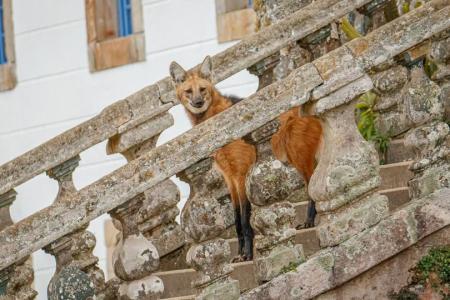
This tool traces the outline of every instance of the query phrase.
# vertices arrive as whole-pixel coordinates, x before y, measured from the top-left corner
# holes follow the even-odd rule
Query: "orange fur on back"
[[[273,135],[271,142],[274,155],[278,160],[289,163],[295,167],[299,173],[303,175],[307,185],[314,171],[316,154],[320,143],[322,132],[322,128],[320,122],[317,118],[308,116],[299,116],[299,108],[294,108],[280,116],[280,127],[277,133]]]

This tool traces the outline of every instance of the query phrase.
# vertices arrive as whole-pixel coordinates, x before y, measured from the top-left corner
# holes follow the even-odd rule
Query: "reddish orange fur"
[[[313,173],[315,165],[315,157],[320,143],[322,132],[322,128],[320,122],[317,118],[308,116],[299,116],[299,108],[294,108],[280,116],[280,127],[277,133],[273,135],[271,142],[273,152],[276,158],[283,162],[287,162],[294,166],[300,174],[302,174],[307,184],[308,184]]]
[[[245,180],[248,172],[256,160],[256,150],[254,146],[246,143],[243,139],[238,139],[216,151],[213,155],[216,167],[222,174],[229,190],[234,207],[241,207],[247,199],[245,188]],[[197,72],[192,72],[187,74],[185,81],[176,87],[177,96],[184,106],[188,100],[184,94],[186,90],[191,89],[194,94],[201,88],[205,89],[204,94],[204,98],[210,99],[211,103],[207,110],[201,114],[194,114],[187,109],[185,110],[194,126],[204,121],[225,110],[231,106],[232,102],[218,92],[209,80],[203,79]]]

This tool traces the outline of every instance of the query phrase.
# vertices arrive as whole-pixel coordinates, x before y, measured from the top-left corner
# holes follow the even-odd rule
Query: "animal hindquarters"
[[[273,152],[276,158],[282,161],[290,163],[303,176],[307,187],[314,171],[316,160],[316,155],[321,141],[322,129],[320,122],[316,117],[303,117],[298,115],[298,109],[293,109],[280,116],[280,127],[277,133],[273,135],[271,142]],[[314,221],[316,213],[314,200],[310,199],[308,204],[307,219],[305,227],[310,227],[314,226]]]
[[[223,176],[229,190],[235,213],[235,217],[236,231],[238,236],[240,255],[247,259],[252,259],[253,249],[253,230],[250,225],[251,205],[246,194],[245,185],[245,180],[248,172],[256,160],[256,152],[255,147],[246,143],[242,140],[237,140],[225,146],[217,151],[214,156],[216,167]]]

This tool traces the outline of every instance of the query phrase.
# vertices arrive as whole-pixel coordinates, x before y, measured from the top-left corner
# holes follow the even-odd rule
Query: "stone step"
[[[170,298],[166,298],[163,300],[193,300],[195,299],[195,295],[189,295],[187,296],[183,296]]]
[[[165,290],[162,299],[173,300],[187,300],[194,299],[195,290],[191,286],[191,282],[195,275],[195,270],[191,269],[186,269],[156,273],[163,281],[165,286]],[[241,291],[245,291],[253,288],[257,286],[253,270],[253,262],[232,263],[234,270],[231,276],[234,279],[239,280]],[[315,228],[297,230],[296,239],[296,244],[302,244],[307,257],[312,255],[320,249],[319,241],[317,237]],[[391,212],[409,201],[409,192],[408,187],[398,187],[393,189],[383,190],[379,193],[386,195],[389,199],[389,204]],[[232,257],[238,254],[238,242],[236,238],[229,239]],[[307,201],[296,204],[296,209],[299,214],[306,214]]]
[[[413,150],[409,148],[404,146],[404,139],[394,139],[396,140],[391,140],[391,141],[387,149],[385,157],[385,163],[388,164],[396,163],[401,162],[412,160],[414,159],[414,155]]]
[[[391,212],[397,209],[410,201],[409,188],[407,187],[400,187],[396,188],[390,189],[380,191],[381,194],[386,195],[389,199],[389,209]]]
[[[155,275],[162,279],[164,286],[164,292],[161,298],[164,299],[168,298],[183,299],[191,299],[190,297],[195,294],[195,289],[191,287],[191,282],[195,277],[195,269],[185,269],[183,270],[178,270],[155,273]],[[231,275],[232,278],[238,280],[242,292],[249,290],[257,286],[257,283],[254,276],[253,267],[253,261],[248,262],[244,262],[232,264],[234,270]]]
[[[406,161],[402,162],[385,165],[380,165],[380,175],[382,179],[381,183],[380,190],[384,190],[402,187],[408,187],[408,181],[412,178],[413,174],[409,169],[409,167],[412,163],[412,161]]]
[[[382,190],[379,192],[384,195],[385,195],[389,198],[390,208],[391,211],[394,210],[409,201],[409,188],[405,186],[401,187],[398,187],[390,189]],[[296,215],[295,225],[296,227],[301,224],[305,223],[307,215],[307,208],[308,202],[298,202],[300,203],[295,203]]]

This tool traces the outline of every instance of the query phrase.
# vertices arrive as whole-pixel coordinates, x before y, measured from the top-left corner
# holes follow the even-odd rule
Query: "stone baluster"
[[[272,153],[270,138],[278,129],[278,121],[272,121],[246,137],[250,142],[256,144],[258,156],[257,162],[247,176],[247,193],[252,204],[252,226],[260,235],[255,240],[255,254],[254,267],[257,279],[259,283],[267,282],[283,272],[287,268],[300,263],[304,258],[303,247],[295,244],[296,229],[295,231],[296,211],[293,202],[307,200],[306,188],[301,177],[295,169],[276,160]],[[259,77],[259,89],[283,79],[295,69],[310,61],[313,56],[311,51],[295,41],[276,54],[257,63],[248,70]],[[254,6],[260,21],[260,27],[266,27],[279,21],[292,9],[293,4],[297,10],[306,5],[310,2],[286,1],[261,0]],[[309,47],[308,43],[317,44],[328,36],[330,31],[324,30],[312,35],[312,40],[301,44]]]
[[[296,211],[294,205],[290,200],[294,198],[305,199],[305,183],[294,168],[279,161],[273,156],[271,147],[270,138],[278,130],[278,121],[273,121],[253,132],[246,139],[257,146],[258,160],[248,174],[246,184],[247,193],[252,204],[252,215],[251,222],[252,226],[260,235],[256,236],[255,243],[255,249],[254,270],[259,283],[267,282],[283,272],[287,268],[300,264],[305,259],[302,245],[296,245],[295,240],[296,232],[295,227]]]
[[[161,279],[151,274],[160,268],[161,259],[171,260],[170,254],[185,244],[185,237],[175,219],[179,212],[176,206],[179,200],[179,191],[173,182],[166,180],[160,184],[140,194],[116,209],[110,212],[111,217],[120,223],[122,236],[113,254],[113,264],[114,270],[121,283],[112,282],[111,287],[117,289],[117,296],[121,299],[159,299],[165,289]],[[128,161],[132,161],[155,147],[159,136],[162,131],[173,125],[173,119],[170,114],[164,113],[108,140],[107,154],[121,153]]]
[[[183,229],[192,243],[186,258],[188,264],[197,271],[197,275],[192,283],[197,291],[197,299],[238,299],[240,293],[238,281],[230,278],[230,274],[233,269],[230,263],[231,259],[231,251],[228,241],[220,237],[229,225],[227,223],[234,218],[232,209],[226,209],[218,200],[218,194],[228,194],[224,189],[223,182],[216,170],[212,167],[212,159],[208,158],[186,169],[178,175],[181,179],[189,184],[191,189],[190,196],[181,214],[181,221]]]
[[[356,61],[350,51],[343,47],[324,57],[313,62],[325,83],[312,92],[312,97],[319,100],[308,105],[305,110],[319,117],[323,128],[323,139],[319,162],[311,179],[309,187],[309,194],[316,202],[316,208],[321,221],[317,229],[321,247],[330,247],[338,244],[363,230],[376,224],[388,214],[388,198],[375,191],[381,181],[378,168],[379,160],[373,145],[363,139],[357,128],[355,120],[355,111],[356,97],[373,88],[373,83]],[[337,89],[341,81],[349,78],[353,79],[352,83]],[[335,68],[339,68],[340,72],[332,73]]]
[[[36,298],[37,292],[32,289],[34,274],[32,266],[31,258],[27,258],[19,262],[18,262],[12,266],[0,271],[0,298],[6,297],[6,299],[22,299],[27,300]],[[10,208],[16,197],[16,191],[12,190],[0,196],[0,231],[13,223],[10,214]]]
[[[412,198],[421,198],[439,189],[450,187],[450,141],[449,118],[444,123],[445,107],[449,105],[450,85],[450,52],[449,48],[450,42],[450,31],[448,30],[432,38],[429,56],[432,60],[435,68],[426,74],[424,68],[416,67],[411,70],[411,80],[405,85],[404,101],[406,117],[413,128],[405,135],[405,144],[413,149],[415,153],[415,160],[410,168],[414,175],[409,184]]]
[[[293,42],[278,53],[266,58],[249,68],[249,72],[259,77],[259,85],[258,89],[261,89],[276,81],[283,79],[292,71],[305,63],[310,61],[312,57],[310,51],[300,46],[297,42]],[[268,0],[261,0],[254,3],[254,10],[256,11],[259,21],[259,28],[265,28],[277,22],[293,12],[309,4],[311,0],[301,1],[284,0],[280,1]]]
[[[392,5],[391,1],[387,0],[374,0],[369,3],[356,10],[370,19],[368,31],[372,31],[378,28],[383,25],[387,22],[399,16],[396,11]]]
[[[101,295],[105,288],[105,281],[103,271],[97,266],[98,258],[93,255],[93,251],[96,244],[95,236],[87,230],[88,224],[78,230],[55,241],[44,248],[46,252],[54,256],[56,260],[56,271],[49,284],[48,289],[48,295],[49,299],[61,299],[67,297],[89,297],[95,295]],[[54,203],[65,205],[70,209],[71,196],[77,192],[73,182],[72,175],[75,169],[78,167],[80,158],[77,156],[47,171],[48,176],[58,181],[59,190]]]
[[[274,82],[274,68],[279,64],[280,60],[280,53],[275,54],[270,56],[257,63],[249,68],[248,71],[252,74],[258,76],[259,80],[258,90],[259,90],[269,85]]]

